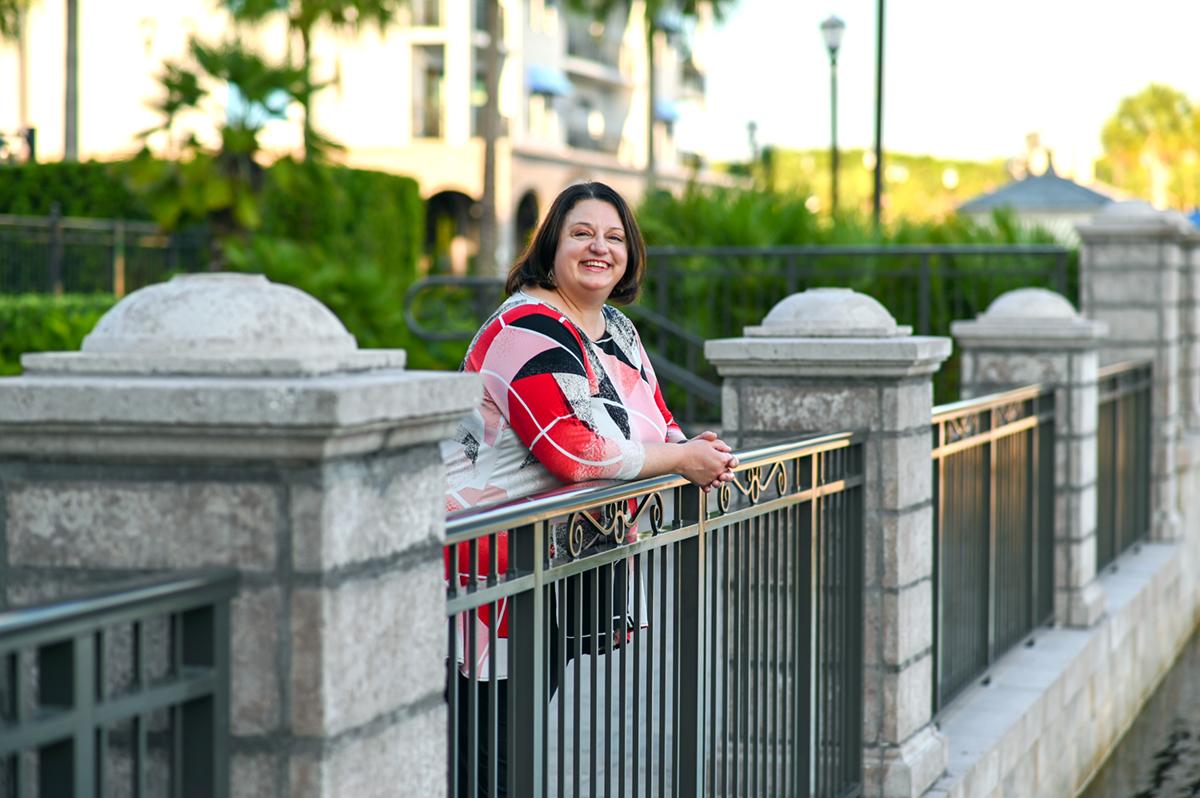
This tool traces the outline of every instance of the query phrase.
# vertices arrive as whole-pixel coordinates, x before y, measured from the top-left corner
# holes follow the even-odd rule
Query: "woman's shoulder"
[[[479,330],[468,349],[464,365],[485,353],[498,338],[511,338],[522,337],[527,334],[544,339],[548,338],[563,346],[576,350],[582,349],[582,342],[576,329],[558,310],[519,291],[505,300]]]

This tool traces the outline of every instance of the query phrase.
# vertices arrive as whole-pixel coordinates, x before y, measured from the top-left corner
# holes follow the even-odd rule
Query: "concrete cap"
[[[1041,288],[1023,288],[1006,292],[992,302],[981,318],[997,320],[1006,319],[1028,319],[1049,320],[1053,319],[1074,320],[1079,318],[1079,314],[1066,298],[1052,291]]]
[[[787,297],[776,304],[764,318],[761,325],[744,327],[744,335],[748,337],[855,338],[883,338],[911,335],[911,327],[897,325],[891,314],[874,298],[847,288],[813,288]]]
[[[1077,226],[1078,234],[1084,239],[1114,236],[1140,236],[1187,235],[1194,232],[1194,227],[1182,212],[1171,210],[1158,210],[1144,200],[1126,200],[1110,203],[1092,216],[1089,222]]]
[[[1108,333],[1107,323],[1087,319],[1081,316],[1066,298],[1052,291],[1040,288],[1023,288],[1006,292],[992,302],[986,311],[973,320],[956,321],[951,324],[951,333],[964,346],[1031,349],[1060,348],[1084,348],[1097,345],[1098,340]]]
[[[330,310],[311,296],[291,286],[269,282],[263,275],[231,273],[181,275],[131,293],[105,314],[85,340],[79,353],[26,354],[21,360],[28,373],[199,375],[228,376],[299,376],[404,367],[404,350],[359,350],[355,339]]]

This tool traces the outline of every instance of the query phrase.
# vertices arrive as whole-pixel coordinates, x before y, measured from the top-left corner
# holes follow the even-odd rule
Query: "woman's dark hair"
[[[598,182],[586,182],[569,186],[556,197],[546,216],[523,253],[510,269],[506,283],[506,293],[511,296],[523,287],[535,285],[552,290],[555,286],[552,276],[555,257],[567,216],[574,206],[584,199],[600,200],[613,206],[617,212],[625,232],[627,259],[626,271],[607,299],[614,304],[628,304],[637,299],[644,272],[646,257],[645,243],[632,211],[620,194],[606,184]]]

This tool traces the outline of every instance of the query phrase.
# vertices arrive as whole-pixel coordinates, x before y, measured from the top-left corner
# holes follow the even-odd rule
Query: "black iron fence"
[[[0,294],[31,293],[112,293],[118,296],[164,279],[174,273],[200,271],[206,267],[210,254],[208,237],[203,231],[166,235],[153,223],[140,221],[63,217],[53,213],[48,216],[22,216],[0,215]]]
[[[859,794],[861,781],[863,452],[860,441],[849,435],[834,435],[740,453],[736,484],[708,495],[677,477],[562,489],[542,496],[450,516],[446,565],[458,574],[448,586],[450,796],[715,795],[790,795],[843,796]]]
[[[237,574],[229,570],[146,578],[82,597],[0,613],[0,796],[64,798],[100,795],[228,796],[229,787],[230,600],[237,590]]]
[[[1109,566],[1117,556],[1147,536],[1151,521],[1151,412],[1152,364],[1146,361],[1117,364],[1101,369],[1099,376],[1099,399],[1097,437],[1097,494],[1096,571]]]
[[[715,247],[668,248],[651,247],[642,298],[627,311],[637,325],[666,391],[669,405],[681,420],[710,423],[720,418],[720,380],[702,353],[707,339],[740,336],[744,327],[757,324],[776,301],[810,287],[850,287],[878,299],[901,324],[911,325],[917,334],[948,334],[950,321],[976,317],[998,296],[1011,289],[1032,286],[1050,288],[1075,301],[1077,291],[1073,251],[1057,246],[891,245],[883,246],[804,246],[761,248]],[[426,340],[458,340],[466,343],[503,297],[500,278],[435,276],[412,285],[405,299],[406,320],[415,335]],[[957,396],[957,358],[953,358],[937,375],[935,390],[943,397]]]
[[[1053,570],[1055,473],[1054,394],[1034,386],[933,409],[934,589],[934,712],[985,672],[993,661],[1053,617]]]

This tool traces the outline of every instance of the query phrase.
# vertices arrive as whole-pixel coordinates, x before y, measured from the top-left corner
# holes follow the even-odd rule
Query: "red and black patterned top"
[[[644,443],[682,442],[686,438],[664,403],[657,379],[633,323],[617,309],[604,305],[605,332],[594,341],[559,310],[520,291],[509,298],[483,326],[469,347],[462,369],[482,375],[483,399],[442,449],[448,472],[447,511],[495,503],[570,483],[599,479],[634,479],[644,464]],[[496,657],[488,649],[489,610],[482,606],[475,625],[476,675],[482,679],[506,676],[507,611],[501,607]],[[458,546],[456,569],[451,568],[449,548],[446,557],[447,579],[455,569],[462,587],[474,578],[484,582],[489,555],[488,538],[481,538],[473,568],[467,543]],[[507,568],[507,535],[496,535],[497,567],[502,574]],[[458,659],[464,674],[467,631],[465,617],[460,625]]]

